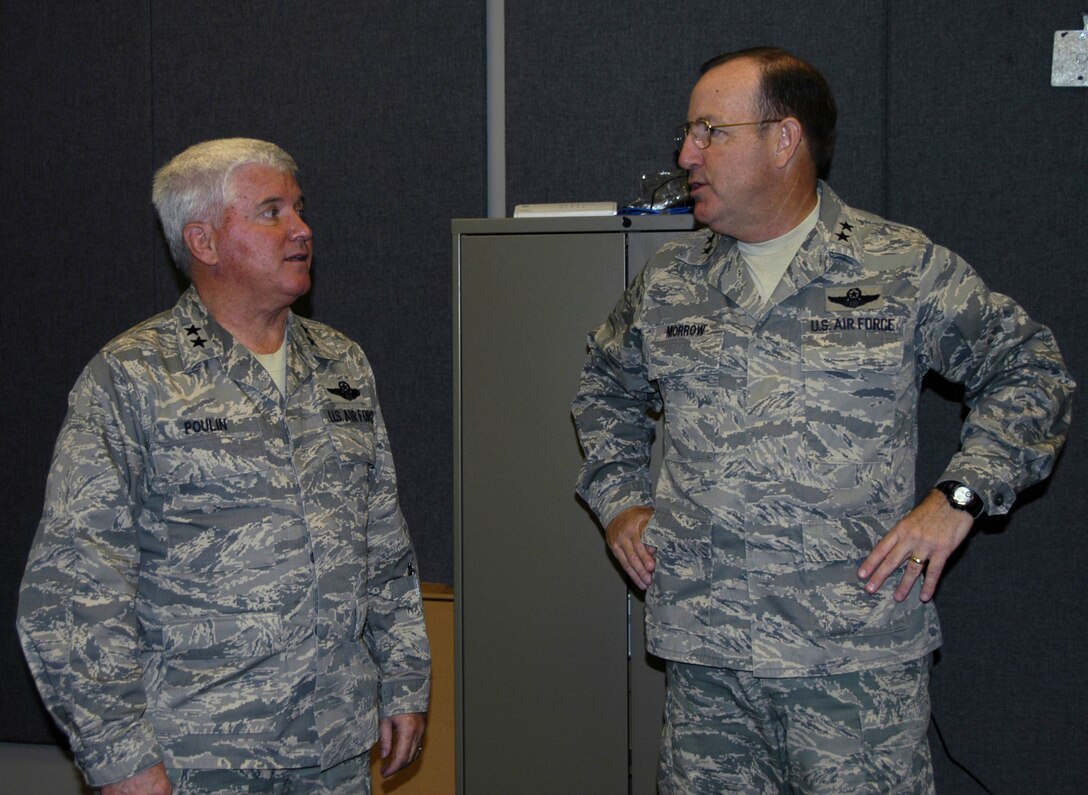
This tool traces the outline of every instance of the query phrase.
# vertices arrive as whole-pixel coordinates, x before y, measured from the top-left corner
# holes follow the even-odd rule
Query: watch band
[[[935,488],[944,494],[953,508],[967,512],[974,518],[978,518],[984,511],[984,504],[982,500],[974,491],[964,484],[957,481],[947,480],[937,484]]]

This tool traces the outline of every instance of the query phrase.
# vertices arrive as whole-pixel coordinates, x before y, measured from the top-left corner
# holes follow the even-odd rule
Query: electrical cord
[[[955,766],[961,770],[975,782],[983,791],[989,795],[995,795],[975,774],[951,755],[947,744],[934,714],[931,712],[930,718],[946,758]]]

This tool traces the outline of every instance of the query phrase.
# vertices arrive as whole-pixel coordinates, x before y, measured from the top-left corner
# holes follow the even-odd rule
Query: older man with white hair
[[[305,219],[294,159],[274,144],[250,139],[224,139],[197,144],[175,157],[155,175],[153,198],[174,258],[193,283],[173,308],[120,335],[97,354],[78,379],[55,450],[42,518],[24,577],[17,622],[26,657],[49,711],[70,739],[75,758],[90,783],[106,793],[272,792],[369,793],[369,748],[380,741],[386,776],[411,763],[421,748],[431,669],[415,557],[398,502],[393,462],[368,360],[358,345],[328,326],[294,315],[290,305],[309,290],[313,234]]]

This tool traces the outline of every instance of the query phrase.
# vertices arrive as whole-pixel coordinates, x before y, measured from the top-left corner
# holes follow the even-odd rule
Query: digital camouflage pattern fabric
[[[670,660],[752,671],[759,676],[802,676],[843,673],[919,658],[939,646],[941,635],[934,606],[913,596],[897,604],[889,586],[867,595],[855,572],[877,541],[914,506],[918,397],[923,377],[930,369],[965,387],[966,417],[960,449],[941,477],[969,484],[993,515],[1009,511],[1018,490],[1048,475],[1068,430],[1074,385],[1049,330],[1031,319],[1008,297],[991,291],[964,261],[915,230],[848,207],[822,182],[820,218],[769,301],[764,303],[732,239],[701,230],[675,239],[654,256],[591,340],[573,413],[586,457],[577,488],[604,526],[628,506],[651,505],[655,509],[642,541],[657,548],[656,569],[647,596],[647,650]],[[655,487],[647,467],[655,420],[647,412],[664,410],[663,465]]]
[[[325,325],[291,315],[287,327],[287,397],[283,397],[261,364],[213,320],[191,287],[172,310],[150,319],[108,344],[90,363],[71,392],[69,411],[56,446],[44,509],[22,586],[18,622],[23,648],[46,705],[70,738],[77,761],[94,785],[120,780],[162,759],[168,768],[277,768],[333,765],[367,751],[377,737],[378,716],[427,710],[430,665],[415,558],[398,502],[393,462],[369,364],[360,347]]]
[[[659,762],[658,795],[688,795],[692,793],[738,793],[767,795],[821,793],[870,793],[916,795],[935,792],[927,735],[931,703],[928,691],[930,661],[928,657],[891,666],[832,676],[802,677],[755,677],[750,672],[672,662],[667,663],[666,719]]]

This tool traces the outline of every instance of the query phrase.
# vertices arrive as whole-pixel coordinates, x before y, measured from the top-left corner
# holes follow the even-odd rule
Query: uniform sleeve
[[[68,737],[76,760],[92,785],[99,786],[125,778],[156,763],[162,754],[150,723],[144,719],[145,703],[134,606],[139,549],[134,523],[136,486],[141,466],[123,379],[100,354],[86,369],[70,395],[68,413],[57,442],[47,484],[45,506],[22,582],[18,612],[18,631],[26,659],[48,711]]]
[[[623,296],[606,321],[588,340],[588,356],[580,377],[579,390],[573,402],[573,416],[585,458],[576,489],[604,527],[619,513],[629,507],[653,505],[652,486],[649,465],[655,423],[649,412],[661,412],[661,399],[656,387],[649,379],[643,354],[642,339],[634,321],[645,289],[644,270]]]
[[[387,432],[380,410],[375,410],[376,451],[375,464],[371,476],[367,531],[368,551],[368,612],[363,636],[380,671],[380,718],[411,712],[425,712],[428,706],[431,662],[429,646],[425,628],[417,564],[397,495],[396,475]]]
[[[1071,397],[1075,385],[1049,328],[1032,320],[1021,307],[1005,295],[990,290],[968,264],[947,250],[935,248],[923,278],[933,281],[922,327],[928,338],[924,345],[930,358],[929,366],[951,381],[963,384],[968,413],[961,432],[961,447],[941,477],[966,483],[983,498],[988,514],[1006,514],[1020,490],[1049,476],[1067,435],[1071,418]]]

